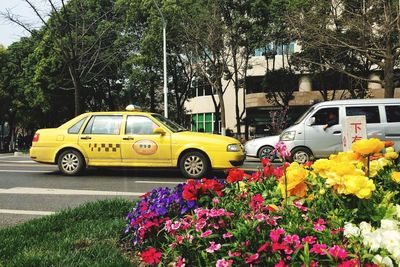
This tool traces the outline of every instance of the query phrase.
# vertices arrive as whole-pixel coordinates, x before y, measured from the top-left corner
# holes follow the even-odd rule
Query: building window
[[[281,45],[277,45],[272,43],[267,45],[267,46],[259,48],[256,48],[254,51],[253,56],[263,56],[268,52],[276,52],[276,55],[290,55],[294,54],[295,48],[295,42],[290,42],[292,43]]]
[[[192,116],[191,131],[198,132],[202,132],[213,133],[214,129],[215,116],[214,113],[200,113],[198,114],[192,114]]]
[[[192,83],[192,88],[191,97],[197,97],[211,95],[213,94],[213,91],[211,85],[206,81],[198,80],[194,80]]]

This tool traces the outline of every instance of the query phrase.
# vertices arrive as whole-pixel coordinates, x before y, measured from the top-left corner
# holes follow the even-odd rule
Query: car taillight
[[[33,138],[32,142],[38,142],[39,140],[40,133],[39,135],[39,133],[35,133],[34,137]]]

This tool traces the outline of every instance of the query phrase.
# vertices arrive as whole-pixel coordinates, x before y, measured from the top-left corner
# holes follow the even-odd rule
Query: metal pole
[[[163,17],[163,66],[164,84],[164,91],[164,115],[167,119],[168,117],[168,96],[167,77],[167,61],[166,42],[166,23]]]
[[[162,19],[163,27],[163,76],[164,84],[163,88],[164,96],[164,115],[167,119],[168,117],[168,96],[167,77],[167,61],[166,42],[166,21],[160,9],[155,0],[152,1],[155,5]]]

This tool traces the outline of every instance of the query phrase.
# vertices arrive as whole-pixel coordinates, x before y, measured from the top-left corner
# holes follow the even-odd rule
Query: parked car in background
[[[362,99],[342,100],[322,102],[314,105],[307,111],[290,127],[284,130],[280,136],[280,140],[283,141],[291,152],[292,160],[300,163],[304,163],[309,160],[315,158],[327,157],[331,154],[337,153],[343,150],[342,145],[342,124],[346,116],[358,116],[362,115],[366,117],[366,127],[368,138],[374,137],[384,141],[389,140],[394,142],[396,151],[400,149],[400,98],[394,98],[392,99]]]
[[[261,159],[263,158],[267,158],[271,161],[275,160],[277,156],[274,150],[275,145],[279,142],[279,135],[273,135],[275,136],[270,136],[258,138],[251,140],[250,140],[245,143],[245,147],[246,155],[250,157],[257,157]]]
[[[67,175],[78,175],[86,166],[99,167],[103,166],[112,167],[166,167],[179,168],[186,177],[201,178],[212,169],[226,169],[242,165],[245,158],[244,149],[240,142],[234,138],[212,134],[191,132],[168,119],[158,114],[136,111],[92,112],[80,115],[57,128],[39,130],[35,133],[30,151],[30,156],[34,161],[51,164],[57,164],[61,172]]]

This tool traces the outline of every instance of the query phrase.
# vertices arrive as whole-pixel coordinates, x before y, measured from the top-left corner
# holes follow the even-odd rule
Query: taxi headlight
[[[240,152],[241,150],[241,149],[240,145],[236,144],[231,144],[227,146],[227,151],[230,152]]]
[[[295,139],[295,135],[296,131],[285,131],[287,132],[283,132],[280,137],[280,141],[293,141]]]

